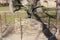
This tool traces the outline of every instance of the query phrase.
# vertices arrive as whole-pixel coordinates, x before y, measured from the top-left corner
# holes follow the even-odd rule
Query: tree
[[[60,19],[60,0],[57,0],[57,19]]]
[[[58,20],[60,20],[60,0],[55,1],[57,2],[57,6],[56,4],[57,10],[56,9],[57,17],[57,30],[58,28],[57,34],[60,34],[60,29],[58,24]]]
[[[13,5],[12,0],[9,0],[9,8],[11,13],[13,13]]]
[[[28,6],[26,7],[27,9],[27,13],[29,16],[29,18],[34,18],[34,14],[36,13],[36,9],[40,7],[41,6],[39,1],[41,0],[27,0],[28,2]],[[31,7],[28,7],[29,6]]]

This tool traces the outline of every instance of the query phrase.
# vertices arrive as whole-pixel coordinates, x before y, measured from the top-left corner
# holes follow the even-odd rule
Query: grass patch
[[[0,7],[0,11],[8,11],[9,9],[9,7],[7,6],[2,7],[4,6]]]
[[[56,17],[56,11],[54,12],[49,12],[48,14],[52,16],[52,17]]]
[[[45,11],[55,11],[57,9],[55,8],[54,8],[42,7]]]
[[[37,14],[39,16],[43,18],[49,17],[49,16],[56,17],[56,12],[47,12],[47,14],[44,13],[39,13],[39,14]],[[48,15],[47,14],[48,14]]]
[[[2,21],[5,23],[6,22],[10,22],[15,20],[15,18],[27,18],[27,14],[24,10],[24,12],[12,14],[8,14],[8,13],[1,14]]]

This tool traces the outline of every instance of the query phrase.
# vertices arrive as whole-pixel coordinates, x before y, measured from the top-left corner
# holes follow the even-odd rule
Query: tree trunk
[[[60,0],[57,0],[57,7],[56,5],[57,9],[57,25],[58,33],[56,34],[60,34],[60,26],[58,22],[59,19],[60,21]]]
[[[57,19],[60,19],[60,0],[57,0]]]
[[[60,9],[57,9],[57,18],[59,21],[60,17]]]
[[[34,14],[37,12],[36,8],[37,10],[38,6],[40,6],[40,0],[27,0],[31,8],[26,9],[28,10],[27,13],[28,14],[29,14],[31,18],[35,18]],[[28,6],[27,5],[27,7],[28,7]],[[30,10],[30,11],[29,12],[29,10]]]
[[[12,14],[13,12],[13,5],[12,0],[9,0],[9,9]]]

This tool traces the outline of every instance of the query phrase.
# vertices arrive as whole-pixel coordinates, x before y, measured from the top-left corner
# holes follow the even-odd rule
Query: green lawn
[[[56,12],[51,12],[49,13],[48,11],[46,15],[45,13],[39,13],[37,15],[43,18],[44,18],[49,16],[56,17]],[[47,15],[48,14],[48,15]]]
[[[1,14],[1,17],[3,22],[10,22],[15,20],[15,18],[27,18],[27,15],[25,11],[24,12],[12,14],[8,14],[8,13]]]
[[[8,11],[9,9],[9,7],[7,6],[2,7],[4,6],[0,7],[0,11]]]
[[[7,6],[1,6],[0,9],[0,11],[4,11],[9,10],[9,7]],[[52,11],[57,9],[55,8],[54,8],[42,7],[43,9],[47,11]],[[23,7],[21,7],[21,9],[26,9]],[[14,8],[15,8],[15,7],[14,6]]]
[[[7,6],[1,6],[0,9],[0,11],[8,11],[9,9],[9,7]],[[24,6],[23,8],[22,6],[20,10],[25,10]],[[14,6],[14,11],[16,9]]]
[[[22,13],[10,14],[6,13],[6,20],[8,21],[15,20],[13,19],[20,17],[18,18],[22,17],[20,18],[26,18],[27,17],[27,13],[25,12],[20,12]],[[43,8],[47,11],[53,11],[57,9],[55,8],[48,8],[45,7]],[[0,11],[6,11],[10,9],[7,7],[0,7]],[[48,16],[47,15],[43,13],[44,14],[39,14],[37,15],[43,18],[47,18]],[[56,16],[56,12],[49,12],[48,14],[54,17]],[[5,14],[2,14],[2,20],[5,20]],[[26,8],[22,7],[21,10],[24,10]]]
[[[42,7],[44,10],[49,11],[55,11],[57,9],[55,8],[51,7],[53,8],[46,7]]]

